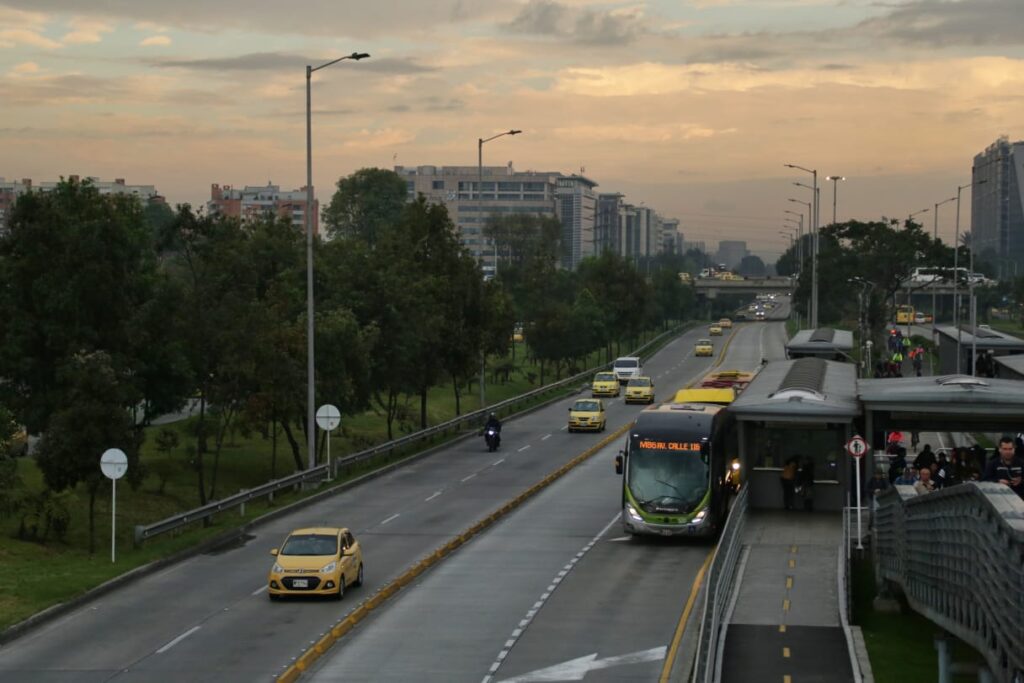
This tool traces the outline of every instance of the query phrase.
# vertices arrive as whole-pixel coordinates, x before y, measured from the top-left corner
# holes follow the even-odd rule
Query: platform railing
[[[912,608],[946,631],[975,648],[985,658],[996,682],[1003,683],[1024,683],[1024,507],[1024,503],[1007,485],[972,482],[917,496],[911,486],[896,486],[879,495],[874,530],[876,576],[901,590]]]

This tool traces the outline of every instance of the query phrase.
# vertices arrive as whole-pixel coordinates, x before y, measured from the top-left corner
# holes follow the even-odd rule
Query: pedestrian
[[[925,468],[932,468],[937,461],[935,454],[932,449],[930,444],[925,444],[920,452],[917,456],[914,463],[915,467],[919,470]]]
[[[919,472],[920,479],[914,484],[914,489],[919,495],[929,493],[935,490],[935,485],[931,478],[931,470],[927,468],[922,468]]]
[[[982,480],[1005,484],[1022,498],[1024,498],[1024,460],[1015,454],[1014,439],[1009,436],[1003,436],[998,443],[997,457],[988,463]]]
[[[808,512],[813,511],[814,483],[814,463],[812,458],[808,456],[803,461],[797,473],[797,487],[803,500],[803,507]]]
[[[917,481],[917,477],[913,466],[907,465],[898,478],[894,481],[894,485],[899,486],[913,486]]]
[[[921,377],[922,375],[923,358],[924,352],[922,347],[919,346],[911,351],[911,359],[914,370],[917,377]]]
[[[964,477],[964,473],[958,461],[958,454],[956,448],[949,454],[948,459],[945,452],[939,452],[934,480],[937,488],[944,488],[956,485],[963,482]]]
[[[785,463],[780,474],[780,481],[782,489],[784,510],[792,510],[794,506],[794,502],[799,456],[791,456]]]
[[[906,450],[899,446],[896,450],[894,458],[890,463],[889,472],[889,479],[890,483],[895,483],[898,478],[902,475],[907,466],[906,457]]]
[[[890,482],[883,467],[876,467],[872,479],[868,481],[867,489],[868,495],[873,498],[877,498],[880,494],[891,486]]]

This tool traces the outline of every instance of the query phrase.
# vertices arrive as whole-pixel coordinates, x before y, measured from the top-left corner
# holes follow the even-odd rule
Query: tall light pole
[[[914,217],[928,212],[931,208],[925,208],[918,211],[908,214],[907,224],[907,228],[909,228],[909,225]]]
[[[804,216],[802,212],[797,212],[787,209],[783,212],[797,217],[798,221],[798,234],[796,254],[798,262],[797,272],[802,272],[803,260]],[[794,219],[787,219],[796,222]]]
[[[845,176],[840,176],[828,175],[824,180],[833,182],[833,217],[832,224],[835,225],[837,221],[836,215],[837,195],[837,182],[846,180]]]
[[[478,138],[478,182],[476,195],[478,202],[477,222],[482,236],[483,222],[483,198],[482,194],[483,176],[482,151],[484,144],[490,141],[506,135],[514,136],[520,134],[521,130],[512,129],[486,138]],[[486,356],[482,347],[481,354],[480,375],[479,379],[480,391],[480,409],[486,408],[485,387],[485,366]],[[494,254],[494,275],[497,275],[497,246],[495,239]],[[481,248],[480,260],[482,264],[483,256]]]
[[[937,305],[936,280],[940,278],[934,278],[930,285],[932,289],[932,313],[933,321],[932,325],[933,341],[937,342]],[[945,200],[935,203],[933,214],[933,240],[937,242],[938,240],[937,236],[939,207],[949,202],[956,201],[957,197],[952,197]],[[954,272],[954,282],[955,280],[955,270]]]
[[[816,329],[818,325],[818,270],[817,266],[819,247],[819,237],[818,233],[819,223],[819,211],[820,205],[816,169],[810,169],[794,164],[784,164],[785,167],[803,171],[812,175],[813,179],[813,208],[810,229],[812,236],[812,285],[811,304],[812,314],[811,325],[812,329]]]
[[[353,53],[314,67],[307,65],[306,70],[306,202],[304,218],[306,232],[307,288],[307,437],[308,462],[310,469],[316,465],[315,391],[314,322],[313,261],[313,222],[312,217],[313,195],[312,167],[311,118],[311,77],[314,72],[345,60],[360,60],[371,56],[366,53]]]
[[[788,198],[788,201],[806,206],[808,210],[807,221],[807,234],[810,238],[810,244],[808,247],[813,255],[814,251],[813,214],[813,203],[803,201],[793,198]],[[812,296],[808,301],[807,321],[813,320],[814,306],[814,302],[813,291],[816,284],[813,280],[814,271],[812,267]],[[807,258],[801,249],[801,277],[802,275],[803,261]]]
[[[862,354],[861,363],[864,376],[870,376],[871,367],[870,362],[870,335],[866,328],[866,318],[864,314],[864,303],[865,293],[874,287],[874,283],[859,277],[852,277],[847,282],[861,284],[861,290],[858,297],[858,329],[860,333],[860,344],[865,351]]]
[[[954,310],[954,325],[957,329],[958,339],[957,351],[956,374],[960,374],[961,370],[962,347],[962,331],[960,327],[958,293],[958,282],[959,278],[958,267],[959,233],[961,195],[963,189],[986,183],[985,179],[958,186],[956,201],[956,213],[954,247],[954,290],[953,294]],[[973,265],[973,249],[972,247],[971,261]],[[970,270],[968,276],[968,283],[970,276]]]

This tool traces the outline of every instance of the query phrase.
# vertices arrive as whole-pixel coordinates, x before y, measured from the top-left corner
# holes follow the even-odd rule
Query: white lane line
[[[567,429],[567,425],[565,425],[560,428],[560,431],[565,430]]]
[[[264,585],[259,588],[251,593],[252,596],[258,595],[268,589],[268,585]]]
[[[428,502],[433,499],[441,495],[442,493],[441,491],[437,491],[434,493],[426,499],[425,500],[424,502]]]
[[[396,513],[381,522],[381,526],[387,524],[395,519],[400,516],[400,513]]]
[[[519,622],[519,627],[512,632],[512,636],[505,644],[490,667],[487,675],[482,679],[482,683],[490,683],[493,679],[495,674],[514,646],[517,641],[532,621],[539,610],[556,589],[563,577],[568,574],[575,565],[575,562],[594,546],[598,541],[620,518],[618,512],[607,525],[569,562],[563,567],[555,581],[550,585],[540,598],[526,614],[524,619]]]
[[[542,437],[541,438],[542,441],[546,440],[552,436],[551,434],[547,434]]]
[[[518,449],[517,453],[518,452],[521,452],[526,450],[530,448],[531,446],[528,444]]]
[[[197,625],[172,640],[156,651],[157,654],[161,654],[167,651],[186,638],[201,628],[201,627]]]
[[[460,480],[463,482],[465,482],[477,476],[475,472]]]
[[[492,466],[495,466],[500,464],[504,462],[506,458],[502,458],[492,463]]]

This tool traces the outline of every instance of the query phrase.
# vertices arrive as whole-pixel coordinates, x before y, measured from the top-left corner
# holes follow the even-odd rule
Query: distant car
[[[732,328],[733,324],[730,318],[725,317],[720,319],[719,326],[724,329],[728,329]]]
[[[613,370],[620,384],[625,384],[629,379],[642,376],[642,365],[639,357],[627,357],[617,358],[613,363]]]
[[[626,386],[626,394],[624,400],[627,403],[641,402],[644,403],[653,403],[655,399],[655,393],[653,380],[648,377],[641,377],[629,380]]]
[[[721,336],[723,333],[721,326],[717,324],[712,324],[709,328],[709,334],[712,336]]]
[[[932,322],[932,315],[920,312],[916,312],[914,318],[914,324],[923,324]]]
[[[569,410],[568,432],[584,431],[604,431],[606,424],[606,414],[603,401],[599,399],[580,399],[575,402]]]
[[[696,343],[694,349],[694,355],[699,357],[702,356],[713,356],[714,352],[714,348],[710,339],[699,339]]]
[[[756,312],[755,317],[756,320],[765,320],[766,315],[764,311],[760,310]]]
[[[270,553],[276,558],[269,575],[268,594],[271,600],[293,595],[313,595],[328,596],[341,600],[348,586],[361,586],[364,581],[364,567],[360,544],[347,528],[325,527],[295,529],[291,532],[280,549],[274,548]]]
[[[618,397],[620,393],[620,384],[614,372],[600,372],[595,375],[592,385],[592,393],[593,397],[606,396]]]

